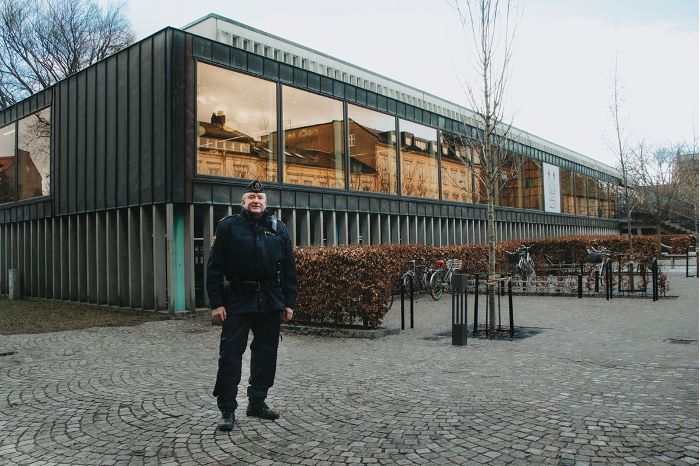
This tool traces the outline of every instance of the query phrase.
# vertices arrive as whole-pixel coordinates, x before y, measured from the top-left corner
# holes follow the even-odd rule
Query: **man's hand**
[[[291,320],[293,316],[293,312],[294,312],[291,308],[287,307],[286,306],[284,310],[282,313],[282,320],[285,322],[287,322]]]
[[[217,308],[213,309],[211,313],[212,323],[216,325],[222,325],[226,319],[227,315],[225,307],[222,306]]]

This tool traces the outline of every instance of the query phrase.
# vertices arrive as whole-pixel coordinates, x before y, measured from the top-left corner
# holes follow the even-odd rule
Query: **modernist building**
[[[217,219],[238,210],[242,191],[252,177],[266,181],[269,205],[289,227],[295,245],[375,244],[391,242],[415,242],[438,245],[484,241],[486,227],[483,188],[464,160],[473,157],[459,141],[476,135],[470,110],[315,51],[212,14],[183,29],[165,29],[15,105],[0,112],[0,291],[7,292],[9,269],[20,268],[25,295],[139,308],[181,310],[207,304],[203,286],[208,249]],[[518,161],[505,169],[497,216],[498,240],[577,234],[619,233],[616,201],[618,182],[613,168],[519,130],[507,146]]]

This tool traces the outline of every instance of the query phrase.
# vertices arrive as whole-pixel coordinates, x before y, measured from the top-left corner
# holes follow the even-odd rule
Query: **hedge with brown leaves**
[[[695,245],[695,239],[692,235],[688,234],[679,234],[675,235],[661,235],[661,243],[671,247],[671,254],[685,254],[688,249]]]
[[[295,317],[300,322],[360,325],[371,328],[379,328],[388,309],[388,298],[413,259],[423,259],[434,265],[436,258],[457,258],[463,261],[462,273],[485,275],[487,268],[487,244],[452,245],[439,247],[411,244],[388,244],[373,246],[303,247],[295,249],[300,291]],[[655,236],[633,236],[631,251],[627,238],[622,236],[572,236],[568,237],[501,242],[496,245],[498,272],[512,272],[513,264],[509,263],[507,251],[514,251],[522,244],[531,245],[530,253],[540,273],[546,266],[545,253],[558,263],[578,263],[587,261],[586,246],[606,247],[615,254],[624,254],[623,261],[632,260],[649,264],[656,251]]]

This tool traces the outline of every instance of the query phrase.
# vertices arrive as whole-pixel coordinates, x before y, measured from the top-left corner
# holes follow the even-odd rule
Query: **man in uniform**
[[[281,320],[292,319],[298,291],[295,265],[290,238],[286,227],[267,211],[265,189],[260,181],[255,180],[248,185],[242,197],[242,213],[223,218],[218,224],[208,263],[207,290],[211,306],[213,323],[222,324],[216,384],[213,392],[222,415],[218,430],[231,431],[235,421],[236,397],[241,375],[242,357],[247,345],[249,330],[253,331],[253,340],[250,346],[251,354],[247,415],[272,420],[279,418],[279,414],[268,407],[265,401],[269,388],[274,385]]]

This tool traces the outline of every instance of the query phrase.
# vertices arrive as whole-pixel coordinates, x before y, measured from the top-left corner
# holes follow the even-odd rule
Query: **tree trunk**
[[[487,228],[488,254],[488,275],[487,282],[489,313],[489,335],[491,339],[495,338],[496,326],[496,287],[495,283],[496,275],[495,267],[496,263],[495,258],[495,245],[496,241],[495,232],[495,220],[494,207],[495,193],[492,184],[488,183]]]
[[[657,219],[656,238],[656,244],[657,246],[656,251],[656,255],[657,259],[661,259],[661,221]]]

